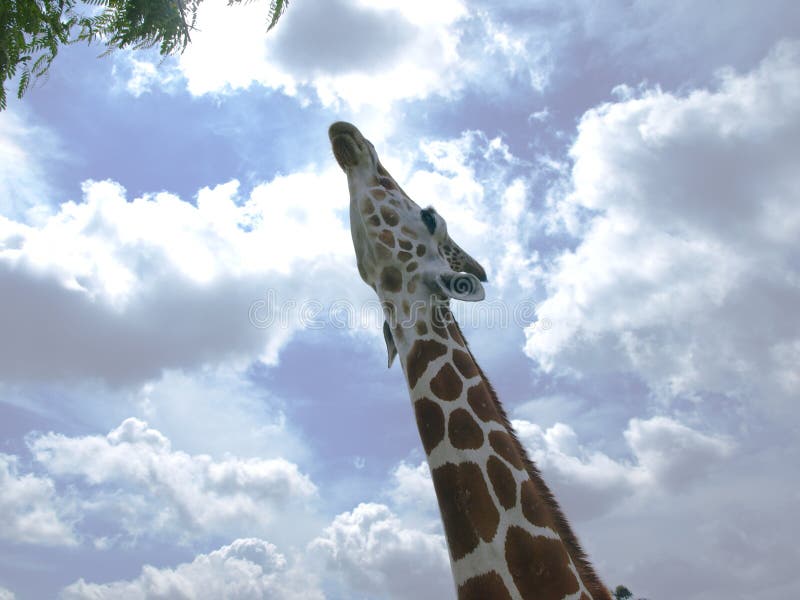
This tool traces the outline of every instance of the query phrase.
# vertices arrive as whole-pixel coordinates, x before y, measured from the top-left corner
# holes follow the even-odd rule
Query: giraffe
[[[484,299],[485,270],[449,237],[445,220],[431,207],[423,209],[407,196],[379,160],[373,145],[351,123],[335,122],[328,131],[335,159],[347,176],[350,195],[350,223],[360,277],[377,293],[386,317],[383,328],[389,368],[398,356],[408,387],[422,444],[425,450],[445,532],[458,600],[610,600],[610,595],[593,570],[556,501],[517,438],[494,391],[475,359],[449,308],[450,299],[477,301]]]

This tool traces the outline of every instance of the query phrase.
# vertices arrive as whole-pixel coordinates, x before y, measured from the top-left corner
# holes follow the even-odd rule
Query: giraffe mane
[[[476,360],[460,327],[451,312],[449,317],[464,345],[471,355],[481,377],[486,384],[492,399],[505,427],[522,459],[526,471],[541,493],[545,503],[552,512],[558,534],[561,538],[584,583],[594,598],[608,598],[608,591],[595,572],[564,514],[542,476],[538,468],[528,455],[511,424],[506,412],[491,383]]]

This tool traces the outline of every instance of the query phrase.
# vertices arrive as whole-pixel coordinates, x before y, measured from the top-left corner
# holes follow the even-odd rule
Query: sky
[[[388,370],[374,294],[358,277],[349,229],[347,180],[332,158],[326,127],[335,120],[351,120],[374,143],[384,165],[417,203],[437,207],[455,240],[488,270],[486,301],[454,308],[476,357],[495,386],[523,443],[553,489],[603,581],[650,600],[785,599],[800,594],[800,368],[800,143],[800,6],[795,1],[515,0],[295,0],[268,35],[265,2],[233,7],[210,0],[202,4],[191,44],[182,55],[163,60],[151,51],[117,52],[100,59],[101,46],[62,48],[47,77],[0,115],[0,600],[173,598],[372,599],[436,600],[455,597],[442,528],[400,366]]]

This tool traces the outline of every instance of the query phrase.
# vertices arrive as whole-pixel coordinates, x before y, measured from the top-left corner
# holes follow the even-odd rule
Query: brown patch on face
[[[390,198],[388,202],[391,205],[398,208],[400,207],[400,203],[395,199],[394,198]]]
[[[445,363],[431,380],[430,385],[431,391],[436,397],[446,401],[452,401],[457,399],[460,395],[463,388],[463,384],[457,373],[449,363]]]
[[[403,233],[408,237],[415,240],[419,238],[416,232],[406,226],[402,226],[401,228],[401,232]]]
[[[471,578],[464,582],[458,589],[458,600],[511,600],[511,596],[499,574],[494,571],[493,571]]]
[[[380,207],[380,212],[386,224],[393,227],[399,224],[399,216],[397,212],[391,208],[385,205]]]
[[[393,234],[389,229],[385,229],[380,232],[378,237],[381,242],[390,248],[394,248],[395,244],[395,239]]]
[[[437,403],[424,397],[415,402],[414,407],[417,424],[421,438],[426,454],[430,454],[433,449],[444,439],[445,425],[445,419],[443,411]]]
[[[460,469],[458,465],[451,463],[447,463],[431,471],[431,475],[436,492],[448,545],[453,560],[459,560],[471,552],[477,547],[479,540],[468,514],[466,495],[460,480],[459,473]]]
[[[406,271],[410,273],[416,270],[417,269],[419,265],[416,261],[413,261],[406,266]]]
[[[428,330],[427,326],[424,321],[417,321],[416,325],[415,325],[417,333],[421,336],[427,334]]]
[[[468,389],[467,396],[467,400],[470,406],[478,417],[486,422],[492,421],[502,422],[485,381],[482,381]]]
[[[509,509],[516,505],[517,484],[512,473],[504,463],[495,456],[490,456],[487,462],[487,472],[495,494],[503,507]]]
[[[380,201],[384,199],[386,195],[386,191],[379,189],[375,190],[374,189],[371,193],[372,197],[377,201]]]
[[[379,181],[382,186],[387,189],[396,189],[396,185],[395,184],[390,178],[386,177],[381,177],[380,176]]]
[[[376,214],[377,215],[373,215],[367,219],[367,222],[372,225],[376,227],[381,225],[381,221],[378,215]]]
[[[408,316],[410,312],[410,305],[408,301],[404,299],[402,302],[401,306],[404,316]]]
[[[409,251],[413,248],[413,244],[407,240],[403,239],[398,240],[398,241],[400,248],[404,250]]]
[[[553,519],[550,514],[548,506],[537,492],[532,480],[527,480],[522,483],[521,490],[521,505],[523,514],[528,521],[534,525],[541,527],[548,527],[555,530]]]
[[[363,198],[361,205],[361,210],[363,214],[371,214],[376,210],[372,202],[369,198]]]
[[[402,273],[396,268],[392,266],[387,266],[382,270],[380,278],[382,288],[389,292],[397,292],[401,291],[403,283]]]
[[[493,449],[504,459],[518,469],[523,469],[523,464],[520,455],[516,448],[510,435],[504,432],[496,431],[489,432],[489,441]]]
[[[456,409],[450,415],[448,422],[448,436],[453,447],[460,449],[476,449],[482,446],[484,442],[484,437],[483,432],[466,409]]]
[[[429,363],[447,353],[447,347],[439,342],[434,340],[416,340],[413,345],[407,357],[407,375],[410,387],[413,388],[421,376],[427,370]]]
[[[452,354],[453,358],[453,362],[461,374],[467,379],[471,378],[478,375],[478,371],[477,366],[472,358],[468,353],[455,349],[454,349]]]
[[[401,251],[399,252],[398,253],[398,259],[403,262],[406,262],[411,259],[412,255],[409,253],[405,251]]]
[[[417,281],[416,276],[409,281],[407,286],[408,292],[408,293],[413,294],[415,293],[417,285]]]
[[[416,251],[417,256],[421,257],[425,255],[427,248],[423,245],[421,244],[417,246]]]
[[[579,590],[579,582],[568,566],[568,556],[560,540],[552,539],[539,536],[535,537],[520,527],[511,526],[506,534],[505,555],[509,570],[520,595],[524,598],[562,598]]]

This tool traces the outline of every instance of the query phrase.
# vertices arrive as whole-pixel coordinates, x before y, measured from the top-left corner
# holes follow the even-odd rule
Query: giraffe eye
[[[420,215],[423,222],[431,235],[433,235],[436,229],[436,220],[433,213],[432,209],[423,209],[420,211]]]

